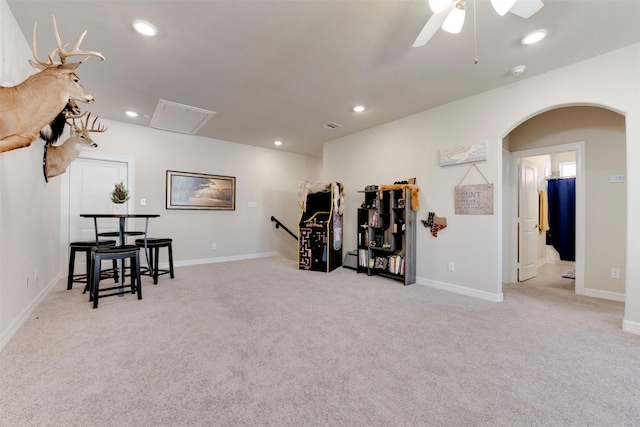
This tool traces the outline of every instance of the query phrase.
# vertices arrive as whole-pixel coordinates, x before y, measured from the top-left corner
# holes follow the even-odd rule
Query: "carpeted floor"
[[[576,296],[566,283],[549,286],[526,282],[504,286],[505,302],[493,303],[417,285],[403,287],[398,281],[356,274],[353,270],[340,268],[329,274],[298,270],[293,262],[279,257],[177,268],[174,281],[163,275],[156,287],[145,277],[141,302],[133,296],[104,298],[94,311],[79,287],[68,292],[62,279],[0,354],[0,426],[636,426],[640,425],[640,337],[621,331],[623,303]]]

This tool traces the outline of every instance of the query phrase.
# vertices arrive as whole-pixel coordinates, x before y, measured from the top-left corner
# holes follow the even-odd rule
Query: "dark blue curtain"
[[[547,244],[551,244],[559,252],[561,260],[571,261],[575,261],[575,178],[564,178],[562,179],[554,179],[548,181],[548,198],[549,230],[547,234]]]

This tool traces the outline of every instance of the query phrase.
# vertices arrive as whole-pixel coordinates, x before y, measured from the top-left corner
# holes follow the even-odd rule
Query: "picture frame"
[[[375,260],[374,268],[384,270],[387,268],[388,259],[385,257],[376,257]]]
[[[211,174],[186,172],[166,170],[166,209],[199,210],[235,210],[235,204],[236,178],[231,176],[215,175]]]

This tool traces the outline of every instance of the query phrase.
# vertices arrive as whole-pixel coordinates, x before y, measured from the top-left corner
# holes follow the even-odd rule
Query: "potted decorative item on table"
[[[130,198],[130,194],[124,185],[122,181],[119,183],[115,184],[115,188],[110,194],[110,198],[117,211],[123,210],[117,213],[124,213],[124,203]]]

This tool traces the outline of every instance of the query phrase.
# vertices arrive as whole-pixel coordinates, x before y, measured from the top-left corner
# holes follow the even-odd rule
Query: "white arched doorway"
[[[605,108],[590,106],[564,106],[538,114],[512,130],[505,138],[503,165],[505,188],[503,193],[505,211],[503,228],[504,262],[503,276],[506,282],[515,282],[517,238],[513,230],[517,228],[517,170],[517,161],[527,157],[575,150],[577,163],[576,194],[576,275],[575,292],[583,295],[625,302],[626,238],[626,215],[627,195],[625,183],[618,182],[617,178],[626,176],[626,125],[624,116]],[[622,271],[620,279],[610,273],[613,269]]]

